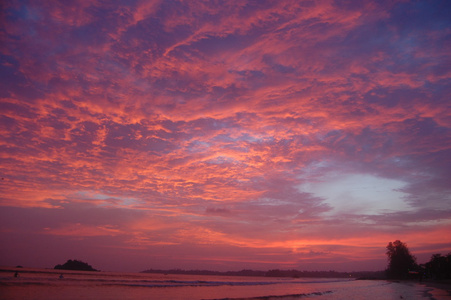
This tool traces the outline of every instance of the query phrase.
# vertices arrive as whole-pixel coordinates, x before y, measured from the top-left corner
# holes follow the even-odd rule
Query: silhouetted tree
[[[451,252],[450,254],[449,252],[447,256],[443,256],[440,254],[436,254],[432,255],[431,260],[427,263],[425,265],[427,274],[432,277],[436,279],[450,279],[451,277]]]
[[[89,271],[98,271],[95,269],[90,265],[84,262],[77,260],[68,260],[65,264],[61,265],[59,264],[54,267],[54,269],[72,270]]]
[[[408,274],[411,270],[415,269],[416,265],[416,259],[410,252],[406,244],[398,240],[394,242],[390,242],[386,247],[387,251],[386,253],[389,261],[387,271],[387,276],[391,278],[406,278]]]

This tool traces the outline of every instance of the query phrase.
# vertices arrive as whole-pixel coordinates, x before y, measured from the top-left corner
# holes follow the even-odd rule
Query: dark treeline
[[[386,247],[387,251],[386,252],[388,259],[388,265],[386,271],[387,278],[404,279],[412,279],[417,278],[421,280],[425,278],[435,279],[439,280],[444,279],[451,279],[451,252],[444,256],[437,254],[432,255],[430,261],[424,264],[417,264],[416,257],[411,254],[406,244],[397,239],[394,243],[390,242]]]
[[[442,279],[451,279],[451,253],[448,253],[445,257],[440,254],[436,254],[432,255],[430,261],[423,265],[420,265],[421,268],[423,268],[426,276],[432,278],[441,280]]]
[[[251,270],[246,269],[239,271],[228,271],[222,272],[218,271],[198,270],[184,270],[180,269],[164,270],[150,269],[142,272],[145,273],[170,274],[202,275],[232,276],[243,276],[266,277],[281,277],[304,278],[308,277],[311,278],[383,278],[384,274],[384,271],[374,272],[347,272],[325,271],[310,271],[288,270],[283,270],[275,269],[267,271]]]
[[[233,271],[219,272],[221,271],[199,270],[192,270],[174,269],[166,270],[154,269],[150,269],[148,270],[142,271],[142,273],[146,273],[167,274],[176,274],[199,275],[213,275],[236,276],[265,276],[266,272],[262,271],[249,270]]]
[[[438,254],[432,255],[430,261],[424,264],[417,264],[416,257],[411,254],[406,244],[398,240],[391,242],[386,246],[386,254],[388,258],[388,265],[386,271],[366,272],[348,272],[326,271],[311,271],[285,270],[275,269],[267,271],[250,270],[246,269],[239,271],[226,271],[226,272],[202,270],[185,270],[179,269],[163,270],[150,269],[142,272],[145,273],[172,274],[207,275],[230,276],[245,276],[268,277],[317,278],[347,278],[370,279],[417,279],[421,280],[425,278],[441,280],[442,279],[451,279],[451,252],[445,256]]]

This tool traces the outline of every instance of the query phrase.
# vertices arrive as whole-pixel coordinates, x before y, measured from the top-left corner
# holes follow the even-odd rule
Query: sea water
[[[243,277],[227,276],[171,275],[143,273],[82,272],[72,271],[29,269],[19,269],[18,277],[13,276],[17,269],[11,270],[2,269],[0,273],[0,299],[123,299],[160,299],[165,300],[184,299],[188,300],[213,299],[334,299],[434,299],[425,287],[420,285],[374,280],[360,280],[337,278],[338,279],[298,278]]]

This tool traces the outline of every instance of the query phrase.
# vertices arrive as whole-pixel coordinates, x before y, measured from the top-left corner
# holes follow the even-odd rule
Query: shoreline
[[[389,279],[367,278],[359,278],[355,280],[373,280],[377,281],[382,280],[393,283],[397,283],[412,286],[416,285],[421,287],[424,291],[423,297],[431,299],[451,299],[451,279],[439,280],[430,280],[432,279],[420,281],[414,280],[404,280],[400,279],[400,280]]]
[[[186,299],[193,300],[197,299],[260,300],[273,300],[322,299],[357,299],[382,299],[386,299],[387,294],[393,294],[400,299],[427,299],[431,300],[446,299],[451,299],[451,284],[449,280],[445,281],[385,280],[374,280],[316,281],[305,281],[293,280],[289,282],[278,280],[266,282],[256,278],[252,281],[248,278],[231,276],[230,281],[216,276],[198,276],[194,277],[186,276],[160,276],[156,274],[148,276],[138,276],[128,273],[103,274],[100,272],[73,272],[74,276],[68,276],[61,280],[52,275],[60,272],[48,272],[53,270],[44,270],[41,275],[32,273],[16,279],[11,275],[0,280],[5,299],[26,299],[33,295],[34,299],[40,300],[77,299],[78,295],[83,294],[88,298],[105,299],[122,299],[128,297],[143,299],[151,295],[163,300]]]
[[[401,280],[386,280],[389,282],[404,284],[411,286],[415,285],[420,286],[423,290],[423,297],[431,299],[451,299],[451,280],[440,280],[436,281],[434,280],[430,281],[426,280],[421,282],[417,281]]]
[[[433,298],[440,299],[448,298],[451,299],[451,280],[447,280],[429,281],[417,282],[418,285],[422,286],[426,289],[425,292],[428,296],[432,296]]]

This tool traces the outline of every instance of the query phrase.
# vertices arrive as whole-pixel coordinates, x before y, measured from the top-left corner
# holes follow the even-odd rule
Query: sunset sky
[[[137,0],[115,1],[87,0],[61,1],[13,0],[2,3],[0,34],[1,75],[0,99],[0,266],[51,267],[77,258],[106,271],[140,271],[151,268],[169,268],[222,270],[267,269],[332,270],[383,270],[387,264],[385,249],[388,242],[401,239],[422,264],[434,253],[451,253],[451,1],[360,1],[257,1]]]

